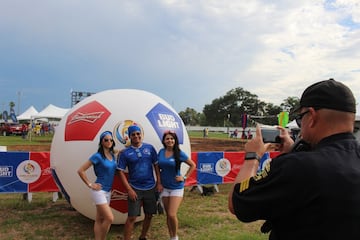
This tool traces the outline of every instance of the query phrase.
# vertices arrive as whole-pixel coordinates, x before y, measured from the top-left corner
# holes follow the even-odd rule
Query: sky
[[[303,0],[299,1],[285,0],[146,0],[63,0],[59,1],[37,0],[0,0],[0,103],[3,110],[9,111],[9,102],[15,102],[15,113],[20,114],[33,105],[39,112],[50,104],[64,108],[71,108],[71,91],[90,92],[95,93],[110,89],[141,89],[152,93],[167,101],[178,113],[189,107],[201,113],[204,106],[238,87],[257,95],[260,100],[279,105],[289,96],[300,97],[304,89],[312,83],[331,78],[341,81],[351,88],[358,104],[360,100],[360,2],[356,0]],[[360,104],[357,105],[357,115],[360,115]],[[118,101],[123,101],[120,95]]]

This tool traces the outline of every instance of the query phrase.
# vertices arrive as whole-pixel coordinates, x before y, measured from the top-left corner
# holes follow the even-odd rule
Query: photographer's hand
[[[268,143],[264,144],[263,139],[261,132],[261,129],[259,125],[257,125],[256,128],[256,136],[251,140],[246,143],[244,148],[245,150],[245,152],[256,152],[260,157],[263,156],[264,153],[270,149],[271,145],[272,144]]]
[[[294,143],[294,142],[289,133],[288,130],[280,126],[279,126],[277,127],[280,131],[281,145],[280,143],[278,151],[279,150],[281,154],[290,152]]]
[[[270,146],[270,143],[264,144],[262,137],[261,130],[259,125],[257,125],[256,130],[256,136],[245,144],[245,151],[248,152],[255,152],[257,155],[261,157],[267,150]],[[258,160],[254,158],[254,160],[245,160],[244,163],[240,169],[240,170],[234,181],[234,185],[248,179],[256,175],[259,164]],[[230,212],[234,214],[234,212],[232,200],[232,196],[234,189],[232,188],[229,193],[228,200],[228,207],[230,211]]]

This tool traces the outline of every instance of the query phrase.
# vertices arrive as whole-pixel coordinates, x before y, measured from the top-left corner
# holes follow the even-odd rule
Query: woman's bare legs
[[[178,226],[178,222],[177,213],[180,205],[183,199],[183,197],[173,196],[169,196],[171,197],[163,197],[162,199],[165,211],[166,211],[167,219],[167,224],[170,237],[173,238],[177,236]]]
[[[99,204],[101,205],[96,205],[96,217],[94,225],[94,230],[95,240],[105,240],[108,232],[113,222],[114,218],[113,214],[110,208],[109,204]]]

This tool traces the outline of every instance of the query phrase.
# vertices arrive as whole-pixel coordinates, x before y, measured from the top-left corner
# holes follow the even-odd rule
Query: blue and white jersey
[[[142,145],[138,148],[131,146],[125,149],[120,155],[119,162],[117,168],[118,170],[125,171],[128,167],[129,177],[128,181],[130,185],[134,188],[140,190],[148,190],[154,188],[156,183],[154,176],[153,165],[157,164],[157,154],[155,148],[151,145],[146,143],[142,143]]]

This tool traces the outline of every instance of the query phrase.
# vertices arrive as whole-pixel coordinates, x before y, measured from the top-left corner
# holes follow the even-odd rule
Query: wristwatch
[[[253,160],[255,159],[259,161],[260,162],[261,157],[259,155],[258,156],[256,152],[246,152],[245,156],[245,160]]]

